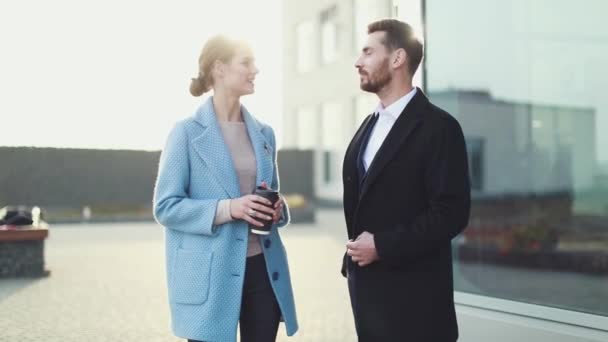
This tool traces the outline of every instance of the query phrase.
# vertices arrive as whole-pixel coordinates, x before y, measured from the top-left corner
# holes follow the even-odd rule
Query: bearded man
[[[423,46],[410,25],[394,19],[386,19],[371,23],[368,27],[368,39],[355,66],[359,73],[361,90],[377,94],[379,101],[376,110],[366,118],[354,136],[346,152],[343,166],[344,210],[349,239],[343,261],[342,273],[347,279],[359,342],[409,341],[420,342],[457,341],[458,333],[453,296],[453,285],[451,240],[465,228],[468,222],[470,207],[470,190],[466,148],[462,130],[457,120],[445,111],[432,104],[420,88],[413,87],[412,80],[423,56]]]

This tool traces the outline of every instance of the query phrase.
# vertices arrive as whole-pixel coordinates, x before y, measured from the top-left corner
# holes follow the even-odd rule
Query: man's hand
[[[354,241],[350,240],[346,243],[347,250],[347,254],[352,257],[353,262],[356,262],[360,267],[366,266],[378,260],[379,258],[376,250],[373,233],[372,234],[364,230]]]

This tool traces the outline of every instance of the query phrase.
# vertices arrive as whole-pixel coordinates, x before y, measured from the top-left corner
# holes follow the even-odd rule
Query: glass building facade
[[[603,94],[608,87],[608,27],[602,24],[608,2],[587,0],[576,3],[561,1],[527,1],[469,0],[454,2],[438,0],[425,0],[426,39],[425,88],[432,101],[452,114],[460,121],[467,139],[472,186],[473,208],[469,227],[454,243],[456,290],[465,292],[582,312],[608,316],[608,133],[608,97]]]

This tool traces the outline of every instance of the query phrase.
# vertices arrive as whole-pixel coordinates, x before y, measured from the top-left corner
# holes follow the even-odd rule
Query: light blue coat
[[[154,214],[156,219],[165,229],[167,279],[173,331],[176,336],[192,339],[215,342],[236,341],[236,331],[240,312],[248,238],[247,222],[240,220],[218,225],[213,225],[217,204],[220,199],[236,198],[241,196],[238,179],[229,151],[225,143],[214,112],[211,96],[193,116],[177,123],[171,132],[161,156],[159,171],[154,194]],[[260,238],[270,281],[281,310],[288,335],[293,335],[298,329],[291,283],[286,253],[277,229],[287,224],[289,220],[288,209],[286,205],[281,221],[273,227],[270,234]],[[243,118],[254,150],[257,163],[257,175],[256,184],[266,181],[274,189],[278,189],[279,181],[277,172],[275,138],[272,128],[256,120],[242,107]]]

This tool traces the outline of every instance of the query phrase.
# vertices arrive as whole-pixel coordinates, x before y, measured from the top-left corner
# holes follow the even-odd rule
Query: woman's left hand
[[[274,205],[273,221],[275,224],[278,223],[281,218],[282,213],[284,204],[284,200],[282,196],[279,193],[279,198]]]
[[[283,208],[284,204],[284,200],[281,194],[279,194],[279,198],[275,203],[273,207],[274,211],[274,212],[272,216],[273,223],[278,223],[281,218]],[[263,180],[260,186],[267,189],[268,187],[267,183]]]

